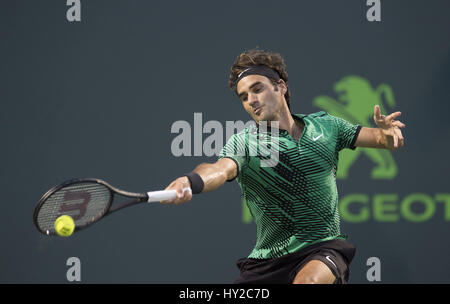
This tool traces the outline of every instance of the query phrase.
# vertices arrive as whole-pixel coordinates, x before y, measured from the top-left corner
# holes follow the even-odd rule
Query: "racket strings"
[[[49,196],[42,205],[37,215],[37,223],[41,230],[49,234],[55,234],[54,223],[57,218],[62,215],[69,215],[74,219],[76,227],[81,228],[88,225],[96,220],[106,212],[110,204],[111,198],[111,192],[108,187],[101,184],[89,182],[79,183],[67,186],[60,189]]]

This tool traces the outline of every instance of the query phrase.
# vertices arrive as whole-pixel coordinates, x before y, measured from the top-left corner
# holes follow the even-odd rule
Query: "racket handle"
[[[173,199],[177,197],[176,190],[163,190],[161,191],[155,191],[147,192],[148,198],[148,202],[156,202]],[[189,191],[189,193],[192,193],[191,188],[188,187],[183,189],[183,193],[185,191]]]

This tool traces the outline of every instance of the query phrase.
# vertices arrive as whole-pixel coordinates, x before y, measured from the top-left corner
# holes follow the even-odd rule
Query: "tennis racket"
[[[62,215],[68,215],[72,217],[75,223],[75,232],[79,231],[91,225],[106,216],[111,214],[116,211],[139,203],[156,202],[177,198],[176,190],[171,190],[153,191],[145,193],[133,193],[121,190],[100,179],[90,178],[85,179],[72,179],[54,187],[45,193],[38,203],[34,211],[33,217],[34,223],[38,230],[46,235],[56,235],[54,224],[56,219]],[[117,194],[127,198],[127,200],[113,205]],[[191,192],[191,188],[186,188],[182,190]]]

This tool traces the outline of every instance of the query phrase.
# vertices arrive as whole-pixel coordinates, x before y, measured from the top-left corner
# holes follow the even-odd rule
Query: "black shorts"
[[[237,260],[237,266],[241,272],[239,278],[233,283],[240,284],[288,284],[292,283],[296,275],[306,263],[312,260],[319,260],[326,264],[332,272],[336,278],[335,284],[346,284],[349,279],[349,266],[355,254],[355,246],[343,239],[337,239],[322,242],[308,246],[294,253],[288,254],[278,258],[266,259],[244,258]]]

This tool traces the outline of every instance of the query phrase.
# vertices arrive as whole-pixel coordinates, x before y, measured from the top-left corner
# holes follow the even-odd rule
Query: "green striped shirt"
[[[294,119],[301,119],[304,123],[304,129],[299,141],[294,140],[286,130],[279,129],[265,130],[256,126],[251,126],[230,137],[220,154],[218,159],[226,157],[233,159],[238,167],[237,181],[242,191],[242,198],[248,207],[257,227],[257,238],[255,247],[249,256],[251,258],[273,258],[292,253],[309,245],[322,241],[345,237],[340,234],[340,219],[338,211],[338,195],[336,183],[336,174],[339,151],[345,148],[355,148],[354,143],[361,128],[340,118],[329,115],[324,111],[307,115],[299,114],[293,115]]]

